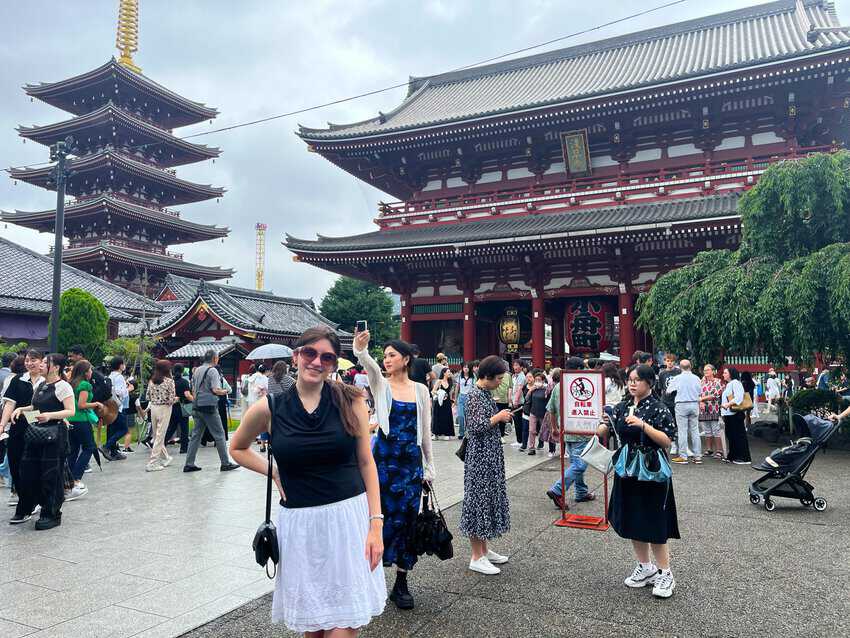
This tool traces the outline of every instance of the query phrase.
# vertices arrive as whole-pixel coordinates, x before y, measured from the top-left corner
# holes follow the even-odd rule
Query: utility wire
[[[508,52],[453,69],[445,73],[451,73],[483,65],[515,55],[527,52],[569,39],[590,33],[686,2],[689,0],[671,0],[671,1],[588,28],[574,32],[540,43]],[[189,139],[256,125],[330,107],[408,86],[409,82],[404,82],[382,88],[282,113],[196,133],[185,136],[179,139]],[[50,161],[18,167],[9,167],[5,170],[20,170],[52,165]],[[160,144],[160,142],[152,142],[120,150],[138,150],[154,145]],[[443,73],[424,77],[424,79],[429,79]]]

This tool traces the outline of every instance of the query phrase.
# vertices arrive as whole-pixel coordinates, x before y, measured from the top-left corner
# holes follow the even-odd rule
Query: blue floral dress
[[[383,560],[385,566],[397,565],[400,569],[411,570],[419,558],[410,547],[410,541],[419,510],[422,490],[423,470],[421,449],[417,442],[417,404],[413,402],[403,402],[393,399],[389,416],[389,436],[379,430],[373,444],[373,454],[377,467],[380,489],[382,512],[385,516],[383,530],[384,553]]]

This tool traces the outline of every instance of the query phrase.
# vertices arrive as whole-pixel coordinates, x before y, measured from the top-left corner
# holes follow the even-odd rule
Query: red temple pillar
[[[563,311],[558,311],[552,317],[552,354],[553,366],[559,367],[563,367],[564,363],[564,323],[565,319]]]
[[[620,363],[622,367],[626,367],[631,364],[631,360],[635,350],[634,302],[632,293],[628,292],[620,292],[618,301],[619,312]]]
[[[475,306],[473,298],[473,293],[467,290],[464,295],[463,314],[464,312],[463,329],[463,355],[464,361],[469,362],[473,361],[476,357],[476,345]]]
[[[536,295],[532,300],[532,360],[534,367],[543,368],[545,361],[545,304],[542,295],[542,291],[538,290]]]
[[[400,336],[401,340],[410,343],[412,340],[412,327],[410,319],[412,310],[410,303],[410,294],[401,295],[401,319]]]

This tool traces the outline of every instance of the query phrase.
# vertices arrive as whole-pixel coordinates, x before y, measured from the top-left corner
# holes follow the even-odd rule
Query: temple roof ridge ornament
[[[139,7],[138,0],[119,0],[119,7],[116,40],[116,46],[121,54],[118,60],[119,64],[137,73],[141,73],[141,68],[136,65],[132,58],[132,54],[138,51],[139,15]]]
[[[408,95],[398,107],[380,117],[326,129],[300,128],[298,135],[309,142],[370,140],[386,134],[416,131],[546,107],[556,107],[592,99],[609,98],[657,86],[711,77],[723,73],[760,67],[766,64],[850,48],[850,31],[840,26],[832,3],[826,0],[778,0],[772,2],[557,50],[490,64],[413,79],[409,85]],[[721,51],[720,41],[736,44]]]

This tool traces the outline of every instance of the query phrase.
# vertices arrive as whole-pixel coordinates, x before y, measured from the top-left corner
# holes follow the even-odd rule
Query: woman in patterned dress
[[[714,458],[720,459],[724,457],[724,449],[723,434],[720,422],[720,400],[722,392],[722,386],[720,381],[715,375],[716,371],[713,365],[707,363],[703,369],[703,376],[701,388],[699,420],[704,429],[706,456],[713,454]]]
[[[499,425],[513,420],[509,409],[498,411],[491,392],[499,386],[503,376],[509,370],[506,362],[495,354],[480,361],[477,385],[466,398],[465,415],[467,446],[464,468],[464,494],[459,528],[461,533],[470,539],[472,554],[468,569],[487,575],[494,575],[501,572],[496,565],[506,563],[509,559],[488,548],[488,541],[501,536],[510,529],[510,510],[507,494],[503,452]]]
[[[609,521],[618,535],[631,540],[638,563],[631,575],[623,583],[632,588],[642,587],[654,583],[653,596],[666,599],[672,595],[675,584],[670,567],[668,538],[680,538],[672,483],[672,479],[662,483],[629,477],[623,478],[615,473],[608,511]],[[621,445],[629,444],[629,460],[639,448],[646,452],[660,450],[665,455],[671,444],[676,428],[669,410],[651,393],[656,377],[652,367],[643,364],[631,366],[627,375],[630,398],[618,404],[610,421],[613,425],[600,424],[597,434],[604,437],[610,427],[615,427]],[[650,549],[655,558],[654,564],[650,556]]]
[[[407,574],[419,560],[410,541],[420,507],[423,481],[432,481],[435,476],[431,451],[431,425],[432,405],[430,393],[425,385],[414,382],[408,377],[413,358],[411,345],[399,340],[392,340],[385,345],[383,363],[388,376],[384,377],[380,368],[368,352],[369,331],[355,332],[354,354],[367,373],[379,428],[373,444],[373,455],[377,466],[380,489],[382,511],[384,515],[383,537],[384,547],[383,561],[385,566],[397,565],[395,584],[389,596],[398,608],[408,610],[414,608],[414,599],[408,588]]]

